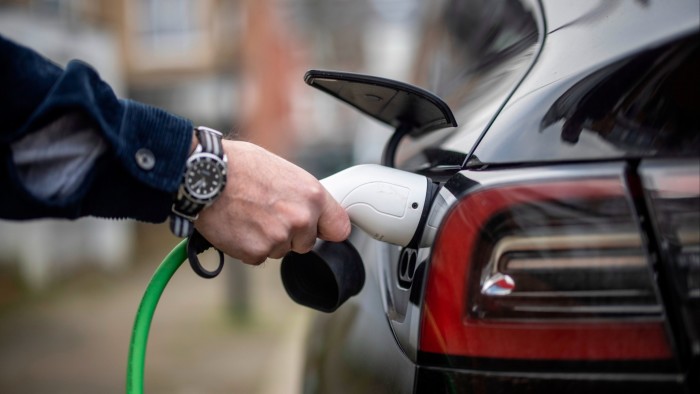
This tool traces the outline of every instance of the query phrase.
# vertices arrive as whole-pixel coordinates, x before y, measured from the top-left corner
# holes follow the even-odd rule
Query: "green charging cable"
[[[126,390],[127,394],[144,394],[144,375],[146,351],[148,336],[155,309],[166,286],[176,271],[188,257],[187,250],[187,238],[176,246],[165,258],[152,277],[140,303],[136,316],[132,333],[128,358]]]

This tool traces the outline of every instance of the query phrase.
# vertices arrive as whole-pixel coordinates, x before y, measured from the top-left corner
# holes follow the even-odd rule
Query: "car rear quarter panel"
[[[619,105],[619,102],[602,103],[606,96],[622,101],[625,97],[616,83],[628,83],[638,89],[634,84],[647,81],[624,81],[626,75],[616,71],[636,60],[638,54],[658,48],[682,37],[687,37],[685,45],[697,48],[700,19],[700,3],[694,0],[683,0],[671,2],[647,1],[582,2],[577,3],[550,1],[543,1],[548,31],[538,60],[474,150],[474,161],[481,163],[503,163],[516,164],[538,162],[612,159],[630,157],[651,157],[661,154],[654,135],[647,135],[638,129],[624,135],[613,128],[609,134],[585,130],[572,138],[566,136],[566,115],[549,120],[547,116],[567,106],[578,110],[576,100],[586,100],[586,95],[599,94],[598,105]],[[697,64],[694,72],[683,71],[690,79],[681,82],[687,96],[698,82]],[[596,131],[607,126],[600,123],[612,120],[589,115],[587,119],[597,121]],[[648,60],[642,59],[640,73],[656,61],[653,52]],[[456,149],[460,141],[456,138],[444,144],[444,149]],[[698,147],[698,139],[694,138],[686,145]],[[698,101],[696,97],[690,100],[697,110]],[[600,112],[605,108],[592,108],[589,112]],[[697,53],[688,59],[697,63]],[[687,134],[697,135],[697,130],[687,130]]]

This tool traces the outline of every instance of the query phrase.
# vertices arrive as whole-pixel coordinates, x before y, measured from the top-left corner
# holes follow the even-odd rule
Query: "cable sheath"
[[[127,394],[144,394],[144,376],[146,352],[148,337],[151,324],[156,307],[164,290],[171,278],[187,257],[187,238],[176,246],[165,258],[156,270],[147,287],[138,309],[133,327],[128,357],[126,389]]]

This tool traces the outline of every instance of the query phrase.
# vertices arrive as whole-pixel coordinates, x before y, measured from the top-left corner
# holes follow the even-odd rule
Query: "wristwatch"
[[[170,229],[177,237],[188,237],[194,229],[194,222],[198,217],[200,212],[214,201],[222,192],[226,183],[227,175],[227,158],[223,150],[222,141],[222,133],[216,130],[201,126],[194,129],[195,135],[199,142],[195,150],[187,160],[183,178],[172,206],[170,218]]]

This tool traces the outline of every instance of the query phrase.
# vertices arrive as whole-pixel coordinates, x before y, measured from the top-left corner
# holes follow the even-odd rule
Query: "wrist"
[[[227,158],[223,149],[222,134],[215,130],[204,127],[195,127],[191,152],[186,161],[185,168],[180,186],[174,199],[171,210],[170,223],[171,230],[177,237],[186,237],[194,230],[194,223],[202,209],[211,204],[222,192],[226,183],[227,173]]]
[[[196,130],[193,130],[192,133],[192,137],[189,151],[188,152],[188,158],[194,153],[199,143]]]

